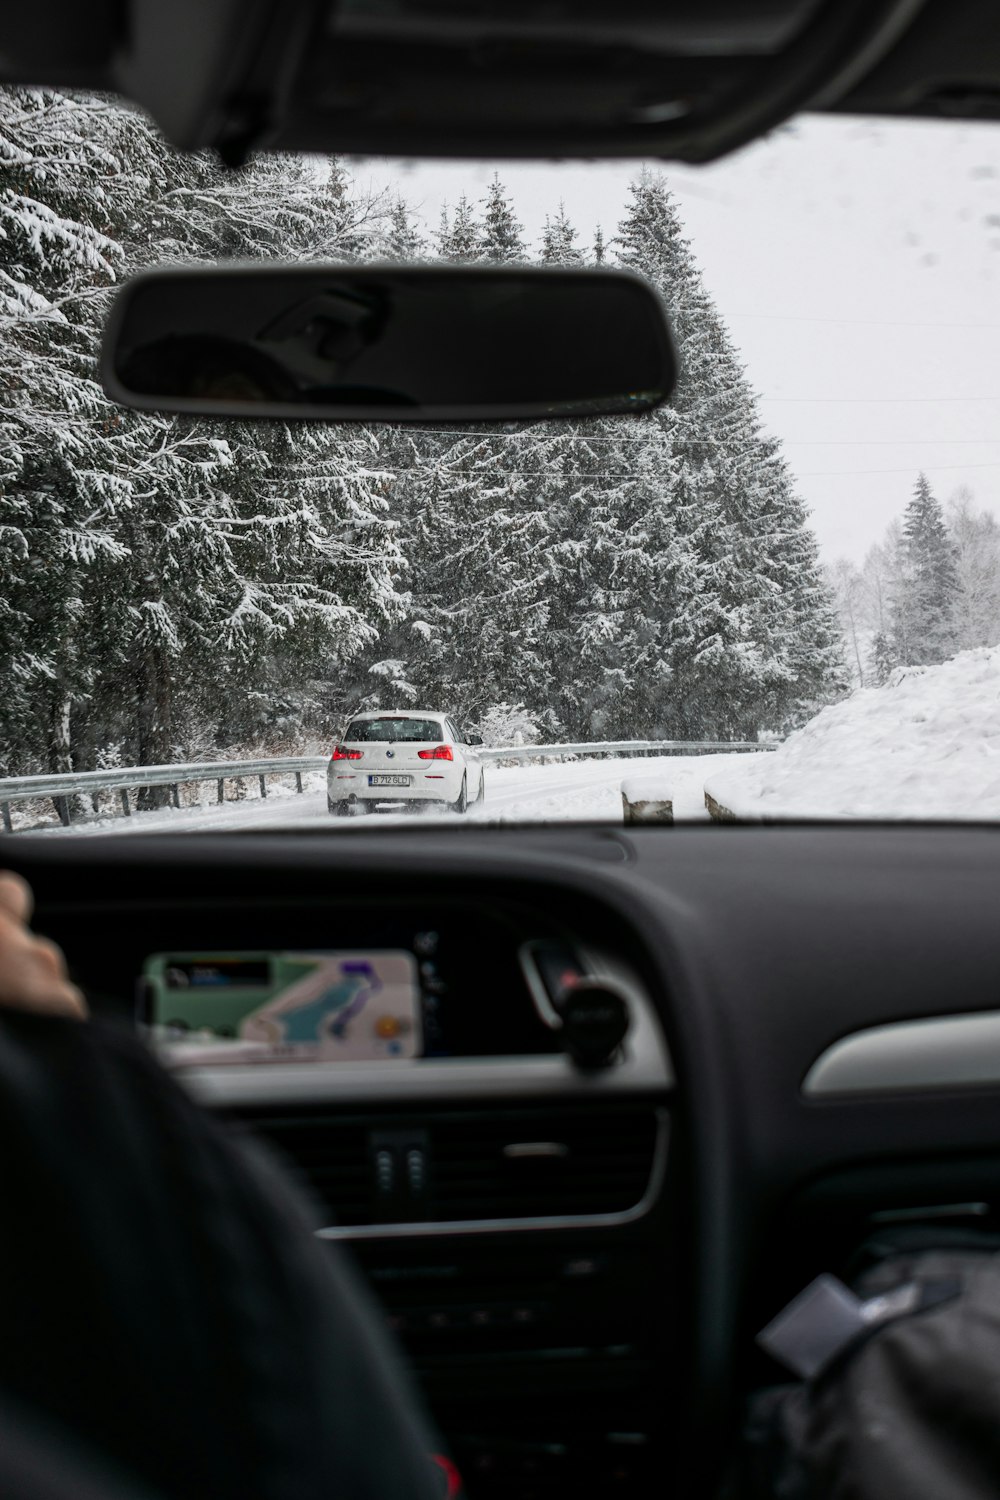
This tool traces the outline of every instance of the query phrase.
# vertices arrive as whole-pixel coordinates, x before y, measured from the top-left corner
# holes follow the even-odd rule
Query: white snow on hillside
[[[900,668],[884,687],[858,690],[846,700],[826,708],[770,755],[757,757],[706,778],[706,791],[738,818],[923,818],[1000,819],[1000,647],[965,651],[939,666]]]

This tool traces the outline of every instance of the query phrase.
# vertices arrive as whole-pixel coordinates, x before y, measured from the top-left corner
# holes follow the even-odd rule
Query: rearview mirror
[[[233,416],[372,421],[537,419],[648,411],[668,398],[676,380],[676,362],[661,299],[641,278],[620,271],[436,266],[347,268],[304,266],[158,270],[139,276],[120,292],[107,325],[101,363],[103,387],[112,400],[141,409]]]

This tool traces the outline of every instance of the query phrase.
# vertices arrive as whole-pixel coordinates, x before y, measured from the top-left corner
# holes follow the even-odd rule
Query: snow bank
[[[939,666],[900,668],[885,687],[858,690],[846,700],[826,708],[773,753],[709,776],[704,789],[723,812],[753,820],[806,817],[835,818],[965,818],[975,820],[1000,818],[1000,647],[966,651]]]

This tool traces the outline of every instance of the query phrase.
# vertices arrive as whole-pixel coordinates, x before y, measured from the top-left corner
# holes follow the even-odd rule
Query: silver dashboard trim
[[[835,1042],[814,1061],[802,1082],[802,1095],[811,1098],[860,1093],[1000,1085],[1000,1011],[938,1016],[881,1025],[856,1032]]]
[[[575,1229],[597,1229],[618,1227],[632,1223],[646,1216],[655,1204],[665,1182],[669,1140],[669,1112],[659,1106],[655,1111],[657,1122],[657,1133],[652,1164],[646,1188],[640,1200],[628,1209],[606,1214],[572,1215],[555,1215],[540,1217],[418,1222],[378,1225],[330,1226],[314,1231],[317,1238],[334,1241],[391,1240],[465,1235],[500,1234]]]
[[[563,1055],[471,1059],[412,1059],[386,1064],[314,1065],[227,1065],[215,1068],[186,1067],[174,1070],[174,1077],[203,1105],[214,1108],[312,1103],[347,1105],[414,1103],[427,1105],[465,1100],[504,1100],[520,1102],[538,1097],[555,1102],[625,1097],[639,1092],[662,1092],[668,1084],[658,1057],[634,1058],[617,1066],[590,1074],[581,1072]]]

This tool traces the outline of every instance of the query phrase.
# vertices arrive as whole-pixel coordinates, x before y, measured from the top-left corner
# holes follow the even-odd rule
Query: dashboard
[[[665,1492],[707,1494],[734,1449],[742,1402],[751,1389],[783,1377],[754,1346],[754,1334],[819,1270],[840,1272],[872,1227],[888,1222],[1000,1224],[1000,953],[993,937],[1000,886],[1000,839],[991,828],[722,828],[457,830],[15,841],[9,859],[36,886],[39,928],[61,942],[96,1011],[147,1031],[183,1084],[219,1118],[274,1150],[311,1195],[319,1237],[360,1266],[411,1363],[464,1474],[471,1500]]]

